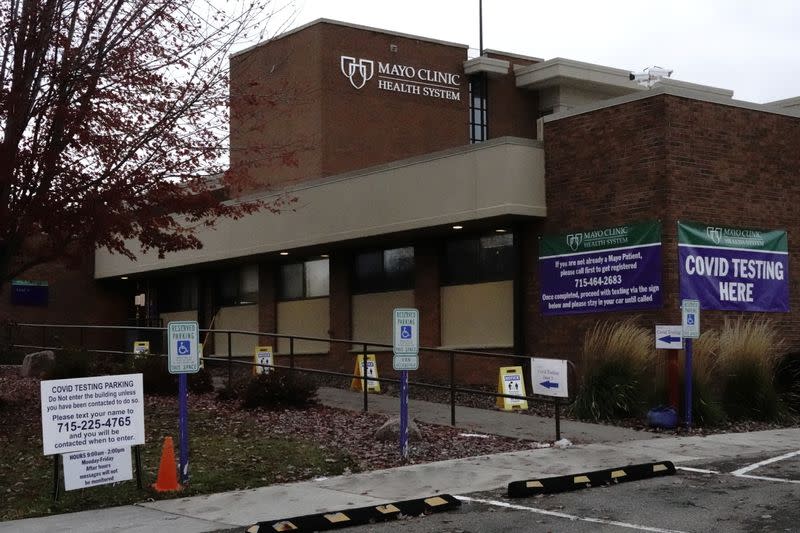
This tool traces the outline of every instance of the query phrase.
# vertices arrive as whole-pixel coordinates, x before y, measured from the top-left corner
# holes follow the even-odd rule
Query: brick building
[[[730,91],[663,78],[648,87],[631,80],[629,71],[559,58],[545,60],[489,50],[469,59],[467,46],[321,19],[231,57],[231,166],[248,171],[260,185],[242,194],[294,199],[293,208],[280,214],[259,213],[200,234],[205,248],[166,255],[142,254],[135,263],[99,250],[93,271],[96,282],[125,296],[127,308],[102,317],[132,316],[133,293],[146,292],[149,318],[198,320],[203,327],[229,328],[391,343],[391,309],[414,306],[421,311],[421,345],[493,350],[574,359],[584,331],[599,320],[639,316],[642,323],[680,323],[680,294],[677,221],[688,220],[714,227],[781,229],[791,238],[800,232],[795,206],[800,200],[800,100],[758,104],[734,100]],[[543,303],[541,238],[564,239],[645,222],[658,228],[658,262],[651,276],[659,297],[644,305],[628,305],[606,312],[550,312]],[[769,312],[793,348],[800,347],[797,246],[788,247],[788,311]],[[294,349],[311,357],[330,353],[328,366],[350,369],[353,361],[347,346],[298,341]],[[743,311],[707,309],[703,324],[714,325]],[[296,152],[297,166],[270,156],[286,148]],[[235,353],[252,353],[252,339],[235,338]],[[467,379],[496,379],[475,369]],[[215,351],[227,353],[219,337]],[[614,278],[594,281],[615,285]],[[289,349],[281,340],[278,352]]]

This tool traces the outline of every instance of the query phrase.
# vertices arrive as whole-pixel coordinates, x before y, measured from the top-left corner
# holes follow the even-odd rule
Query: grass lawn
[[[178,456],[178,411],[176,398],[147,397],[145,409],[146,444],[142,446],[143,490],[137,489],[135,480],[66,492],[62,491],[57,503],[52,500],[53,478],[53,456],[43,456],[37,381],[34,387],[16,389],[18,396],[12,399],[5,393],[4,405],[0,405],[0,423],[3,429],[0,437],[0,520],[11,520],[36,516],[128,504],[153,499],[176,497],[176,493],[159,494],[149,487],[156,479],[164,437],[172,435]],[[212,395],[190,399],[190,484],[178,495],[183,496],[247,488],[341,473],[347,469],[356,469],[355,463],[349,456],[335,448],[275,433],[249,413],[236,410],[233,406],[215,402]]]

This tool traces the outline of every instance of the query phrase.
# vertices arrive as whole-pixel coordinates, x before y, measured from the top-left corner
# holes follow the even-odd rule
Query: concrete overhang
[[[236,220],[225,219],[218,221],[216,228],[197,230],[204,248],[170,253],[160,260],[154,252],[138,253],[136,262],[101,249],[95,252],[95,277],[99,279],[209,263],[399,232],[418,230],[442,225],[501,216],[546,217],[543,145],[537,141],[515,138],[499,138],[490,141],[429,154],[359,171],[304,183],[263,198],[268,201],[283,195],[297,199],[291,209],[275,215],[264,211]],[[138,242],[130,241],[127,246],[135,253],[140,249]]]
[[[517,87],[534,90],[566,86],[597,92],[601,92],[610,96],[617,96],[647,90],[630,79],[630,71],[561,58],[555,58],[543,62],[525,66],[515,66],[516,82]]]
[[[463,65],[464,71],[466,75],[485,74],[491,77],[498,77],[507,75],[509,71],[510,61],[485,56],[481,56],[465,61]]]

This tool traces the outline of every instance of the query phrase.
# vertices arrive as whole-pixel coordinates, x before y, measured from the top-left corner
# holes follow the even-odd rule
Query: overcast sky
[[[735,99],[762,102],[800,96],[800,0],[605,0],[566,0],[543,2],[528,0],[483,0],[484,47],[543,58],[562,57],[636,71],[654,65],[674,69],[673,78],[733,90]],[[464,44],[478,49],[478,0],[294,0],[296,10],[293,28],[320,18],[326,18]]]

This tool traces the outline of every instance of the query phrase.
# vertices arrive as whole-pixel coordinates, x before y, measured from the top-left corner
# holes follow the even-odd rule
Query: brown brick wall
[[[526,343],[533,353],[576,359],[585,331],[600,319],[620,320],[633,314],[648,328],[657,323],[680,323],[677,259],[676,220],[681,219],[744,227],[785,228],[789,230],[791,314],[769,314],[793,348],[800,345],[797,258],[797,247],[792,245],[792,236],[800,234],[800,219],[792,211],[800,199],[800,188],[795,169],[800,168],[800,152],[793,147],[800,145],[800,120],[762,112],[663,95],[545,123],[545,138],[548,217],[540,224],[532,223],[531,231],[550,234],[589,229],[658,218],[663,222],[663,309],[655,311],[543,317],[539,313],[539,289],[535,273],[526,272]],[[718,327],[725,316],[736,316],[731,312],[703,311],[701,322],[704,327]],[[529,249],[525,253],[535,256],[538,250]]]
[[[322,100],[323,176],[331,175],[462,145],[468,144],[468,84],[462,71],[467,49],[382,33],[323,23],[322,56]],[[460,74],[460,100],[449,100],[421,95],[407,94],[378,89],[378,61],[382,62]],[[342,55],[373,60],[375,64],[375,74],[362,89],[355,89],[341,71],[340,59]],[[397,47],[397,52],[390,50],[391,44]]]

